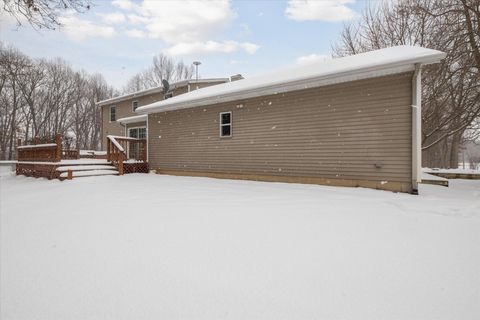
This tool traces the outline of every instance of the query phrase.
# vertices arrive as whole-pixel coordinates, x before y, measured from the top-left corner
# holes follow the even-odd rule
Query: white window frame
[[[148,135],[147,128],[146,126],[139,126],[137,127],[130,127],[127,129],[128,137],[131,137],[130,132],[131,130],[136,129],[145,129],[145,139],[147,139],[147,133]],[[141,139],[139,138],[137,137],[137,139]]]
[[[109,120],[110,124],[112,122],[116,122],[117,118],[116,109],[116,106],[110,106],[109,111]],[[116,119],[112,120],[112,109],[114,109],[115,111],[115,118]]]
[[[233,119],[232,112],[230,111],[226,112],[220,112],[219,115],[219,134],[220,138],[228,138],[232,137],[233,133]],[[224,115],[225,114],[230,114],[230,123],[226,124],[222,124],[222,115]],[[230,126],[230,135],[222,135],[222,128],[225,126]]]
[[[132,112],[135,112],[136,107],[135,109],[134,107],[134,103],[137,103],[137,109],[139,106],[139,101],[138,100],[134,100],[133,102],[132,100]]]

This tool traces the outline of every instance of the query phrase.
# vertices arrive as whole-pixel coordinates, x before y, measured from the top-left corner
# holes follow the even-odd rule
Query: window
[[[221,113],[220,114],[220,137],[231,137],[232,135],[232,113],[230,112],[223,112]]]
[[[129,137],[141,139],[146,139],[146,129],[145,127],[142,127],[138,128],[130,128],[129,131]]]
[[[116,121],[116,108],[117,107],[114,106],[110,107],[110,122]]]
[[[138,138],[141,139],[146,139],[146,128],[139,128],[138,131]]]
[[[132,111],[135,112],[135,111],[138,107],[138,101],[133,101],[132,104]]]

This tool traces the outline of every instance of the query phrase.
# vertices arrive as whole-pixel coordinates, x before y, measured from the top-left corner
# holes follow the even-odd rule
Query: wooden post
[[[119,175],[123,175],[124,173],[124,164],[123,162],[125,157],[123,152],[121,152],[119,153],[118,162],[118,167]]]
[[[62,138],[61,134],[57,134],[56,137],[55,142],[57,146],[56,145],[56,149],[55,162],[60,162],[62,158]]]
[[[111,144],[110,139],[107,138],[107,161],[111,161],[111,154],[110,156],[111,151],[110,142]]]
[[[68,180],[72,180],[73,176],[73,173],[71,169],[67,170],[67,178]]]
[[[17,140],[17,149],[16,147],[17,155],[17,160],[21,160],[20,153],[20,149],[19,151],[18,147],[21,146],[21,140],[19,137]],[[18,176],[18,171],[17,174]]]

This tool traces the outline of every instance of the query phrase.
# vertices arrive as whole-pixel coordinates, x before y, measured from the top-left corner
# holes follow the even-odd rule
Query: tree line
[[[83,149],[97,149],[100,143],[101,117],[100,109],[96,106],[96,102],[110,97],[114,94],[114,90],[100,74],[89,74],[84,71],[75,71],[63,59],[32,59],[12,47],[8,47],[0,43],[0,159],[11,159],[15,158],[16,139],[30,140],[35,137],[53,136],[57,133],[68,134],[75,137],[77,147]]]
[[[191,78],[193,74],[193,67],[162,54],[153,57],[151,66],[131,77],[124,88],[120,91],[116,90],[106,82],[102,74],[90,74],[84,71],[74,71],[66,61],[59,58],[51,59],[32,59],[13,47],[4,45],[0,41],[0,159],[11,159],[15,158],[17,139],[30,141],[35,137],[52,137],[58,133],[69,136],[76,148],[97,150],[100,146],[102,121],[101,108],[96,106],[96,102],[119,95],[160,86],[163,79],[173,82]]]

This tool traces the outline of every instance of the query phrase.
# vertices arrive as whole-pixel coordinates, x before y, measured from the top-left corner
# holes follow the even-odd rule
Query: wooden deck
[[[80,154],[78,150],[62,149],[62,139],[61,135],[56,135],[54,142],[44,139],[36,139],[33,144],[21,145],[20,140],[17,150],[16,174],[34,177],[43,177],[49,179],[71,179],[75,177],[95,176],[104,175],[121,175],[131,173],[148,173],[150,169],[146,160],[146,140],[126,137],[121,137],[109,136],[109,142],[105,159],[97,159],[90,157],[86,159],[79,159]]]
[[[443,186],[447,187],[449,186],[449,182],[448,179],[436,176],[426,172],[422,172],[422,179],[421,183],[423,184],[427,184]]]

